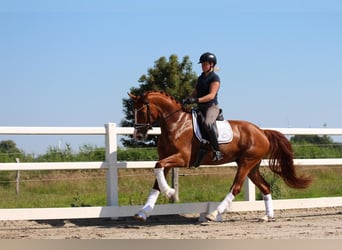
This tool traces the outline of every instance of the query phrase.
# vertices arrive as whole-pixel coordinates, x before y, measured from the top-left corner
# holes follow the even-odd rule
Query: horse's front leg
[[[176,194],[175,189],[171,188],[168,184],[166,178],[168,171],[169,173],[170,168],[165,168],[167,169],[155,167],[154,172],[156,177],[156,181],[154,185],[154,188],[158,190],[159,189],[162,194],[166,196],[169,200],[173,201],[175,200],[175,196]]]
[[[149,194],[149,195],[145,204],[134,216],[135,219],[142,221],[146,221],[149,215],[152,211],[159,196],[160,192],[160,191],[156,189],[152,189]]]
[[[160,193],[164,194],[168,198],[171,200],[175,200],[175,195],[176,193],[174,189],[169,186],[166,180],[166,177],[169,171],[173,167],[180,167],[184,166],[184,162],[182,158],[181,154],[176,154],[171,156],[170,156],[161,160],[156,163],[154,171],[156,178],[153,188],[150,193],[145,204],[142,209],[137,212],[134,217],[139,220],[146,221],[149,215],[152,211],[158,198]]]
[[[156,177],[156,181],[154,187],[155,189],[159,189],[161,193],[171,200],[175,200],[175,190],[168,185],[166,178],[166,176],[170,169],[176,167],[183,167],[187,164],[185,164],[186,160],[183,155],[179,152],[179,153],[174,154],[158,161],[155,166],[154,172]]]

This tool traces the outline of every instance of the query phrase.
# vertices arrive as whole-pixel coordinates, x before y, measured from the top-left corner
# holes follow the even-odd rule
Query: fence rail
[[[141,161],[137,162],[133,161],[121,162],[117,162],[117,135],[133,134],[133,128],[118,127],[113,123],[109,123],[102,127],[0,127],[0,135],[103,135],[105,139],[106,158],[104,162],[60,162],[38,163],[0,163],[0,171],[7,170],[62,170],[85,169],[107,169],[107,206],[99,207],[65,208],[42,208],[0,209],[0,220],[64,219],[79,218],[103,218],[110,217],[114,218],[130,216],[138,210],[141,206],[120,206],[118,203],[118,168],[153,168],[156,161]],[[342,197],[335,197],[333,198],[297,199],[279,200],[274,200],[274,209],[303,208],[342,206]],[[200,203],[183,203],[175,204],[157,205],[151,215],[195,213],[205,213],[209,211],[218,204],[214,202],[202,202]],[[263,201],[255,201],[255,187],[248,179],[245,184],[245,193],[246,201],[238,202],[233,202],[233,211],[243,211],[264,210]],[[266,128],[277,130],[286,135],[333,135],[342,136],[342,129],[312,128],[308,129],[302,128]],[[295,165],[310,166],[324,165],[331,166],[342,166],[342,158],[340,159],[295,159]],[[155,127],[148,133],[157,135],[160,134],[160,129]],[[227,167],[236,166],[236,163],[221,164],[220,167]],[[263,160],[261,165],[267,165],[267,160]]]

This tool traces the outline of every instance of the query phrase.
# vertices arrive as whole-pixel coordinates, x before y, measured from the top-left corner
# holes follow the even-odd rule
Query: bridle
[[[134,128],[137,129],[145,129],[149,130],[152,129],[151,118],[152,115],[151,114],[150,105],[148,101],[149,100],[145,100],[145,102],[142,107],[141,107],[138,109],[134,109],[135,122],[137,119],[137,113],[140,111],[146,106],[147,114],[147,123],[134,123]],[[182,108],[173,112],[165,117],[164,118],[165,120],[172,116],[176,113],[183,110],[182,109]]]
[[[134,109],[135,122],[137,119],[137,113],[145,107],[143,106],[146,106],[147,112],[147,123],[134,123],[134,128],[137,129],[145,129],[149,130],[152,129],[151,119],[151,115],[150,106],[148,101],[145,101],[144,105],[138,109]]]

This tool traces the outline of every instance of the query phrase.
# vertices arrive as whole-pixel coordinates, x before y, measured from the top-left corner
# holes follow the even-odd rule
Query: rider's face
[[[212,64],[212,63],[207,62],[203,62],[201,63],[202,69],[203,72],[207,72],[211,70]]]

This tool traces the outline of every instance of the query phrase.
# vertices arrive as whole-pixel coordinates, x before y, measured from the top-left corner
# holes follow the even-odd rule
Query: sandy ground
[[[173,215],[165,216],[151,216],[146,223],[142,223],[129,218],[121,218],[117,220],[98,219],[66,220],[32,221],[0,221],[0,239],[342,239],[342,207],[335,207],[331,208],[304,209],[296,210],[275,210],[277,218],[274,222],[260,222],[259,219],[264,214],[261,212],[250,212],[230,213],[224,214],[224,222],[198,222],[198,214]]]

